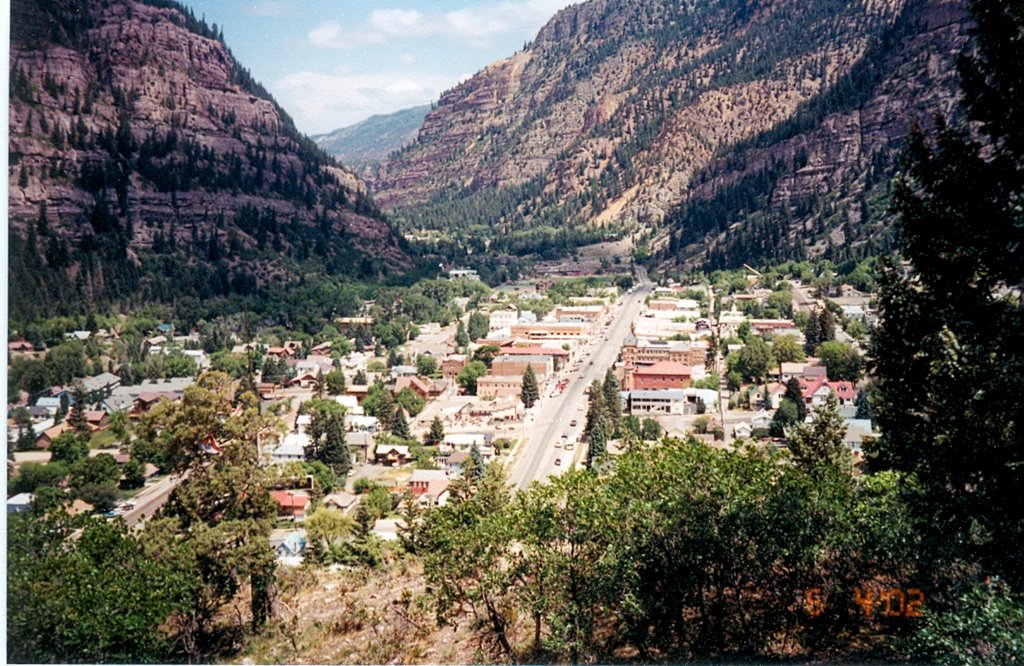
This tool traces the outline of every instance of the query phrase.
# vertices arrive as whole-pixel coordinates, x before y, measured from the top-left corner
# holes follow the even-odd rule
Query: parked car
[[[556,466],[560,466],[561,464],[561,459],[560,457],[555,459],[554,463]]]

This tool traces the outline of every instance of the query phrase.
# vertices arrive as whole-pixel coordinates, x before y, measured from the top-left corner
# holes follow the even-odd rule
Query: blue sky
[[[561,8],[574,3],[570,0],[183,0],[196,14],[223,29],[225,41],[242,64],[274,95],[304,133],[317,134],[351,124],[375,114],[386,113],[436,100],[440,94],[489,64],[518,50]]]

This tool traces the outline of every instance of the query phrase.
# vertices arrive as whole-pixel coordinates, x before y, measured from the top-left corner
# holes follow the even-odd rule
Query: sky
[[[521,49],[558,10],[579,0],[182,0],[198,16],[218,25],[235,57],[263,84],[295,121],[299,130],[312,135],[350,125],[376,114],[387,113],[437,100],[440,94],[494,62]]]

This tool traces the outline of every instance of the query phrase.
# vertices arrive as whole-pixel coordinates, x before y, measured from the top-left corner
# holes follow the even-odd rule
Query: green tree
[[[474,311],[469,317],[467,333],[470,340],[475,341],[486,337],[489,330],[489,316],[479,311]]]
[[[445,433],[443,424],[439,416],[435,416],[428,431],[424,437],[424,444],[427,446],[436,446],[443,442],[444,440]]]
[[[337,401],[314,399],[303,405],[305,413],[309,414],[310,422],[306,432],[310,442],[305,451],[307,461],[319,461],[328,467],[334,475],[345,476],[351,467],[351,459],[347,447],[345,431],[345,409]]]
[[[414,417],[420,413],[425,406],[425,402],[423,398],[410,387],[407,386],[400,391],[395,396],[395,401],[404,408],[409,415]]]
[[[852,459],[848,448],[845,443],[846,425],[838,411],[838,401],[834,393],[830,392],[824,405],[816,409],[813,422],[809,424],[800,423],[787,434],[787,442],[795,463],[807,471],[814,471],[824,466],[846,473],[852,472]]]
[[[463,322],[461,319],[458,321],[455,340],[456,348],[466,348],[470,342],[470,338]]]
[[[123,522],[80,517],[72,519],[58,511],[43,517],[15,516],[8,520],[7,620],[8,660],[14,662],[148,663],[174,660],[172,646],[174,640],[172,617],[188,609],[197,583],[166,554],[154,557]]]
[[[137,489],[143,487],[145,483],[145,464],[136,459],[132,458],[124,465],[124,478],[120,482],[120,487],[127,490]]]
[[[485,376],[487,372],[487,368],[485,364],[479,361],[472,361],[462,368],[456,377],[456,381],[466,394],[472,395],[476,395],[477,381],[480,377]]]
[[[52,461],[65,463],[72,465],[87,457],[89,452],[89,445],[71,431],[66,431],[57,437],[52,441],[50,449]]]
[[[359,369],[356,373],[353,378],[353,384],[359,386],[363,386],[367,385],[368,381],[366,373],[363,369]]]
[[[82,458],[73,465],[71,472],[71,479],[73,487],[80,488],[88,484],[115,485],[122,474],[114,456],[104,453],[96,456]]]
[[[1017,3],[980,0],[972,4],[976,43],[960,62],[964,109],[975,126],[958,131],[940,120],[932,138],[914,133],[906,149],[902,174],[893,182],[893,202],[907,268],[890,264],[883,270],[879,293],[880,324],[875,330],[871,364],[875,380],[871,403],[883,436],[866,450],[874,468],[900,470],[914,474],[924,487],[925,499],[916,505],[929,533],[929,552],[939,559],[960,558],[981,562],[987,571],[1000,574],[1018,591],[1024,584],[1024,506],[1020,501],[1020,465],[1024,458],[1024,433],[1020,425],[1020,395],[1024,394],[1024,338],[1019,295],[1024,277],[1024,214],[1019,204],[1024,193],[1024,108],[1021,104],[1021,72],[1016,58],[1024,18]]]
[[[474,442],[470,451],[470,458],[473,464],[469,467],[470,473],[478,481],[482,478],[485,471],[486,465],[483,457],[477,442]]]
[[[587,469],[593,469],[595,465],[607,453],[607,440],[608,436],[604,419],[598,419],[591,429],[589,436],[586,463]]]
[[[621,415],[620,384],[611,367],[607,369],[602,386],[603,402],[607,416],[613,426],[618,420]]]
[[[798,423],[803,423],[799,419],[798,406],[803,402],[795,402],[788,398],[784,398],[773,416],[770,427],[770,434],[774,437],[784,437],[788,428]]]
[[[489,370],[491,368],[494,358],[500,354],[500,348],[494,345],[483,345],[474,351],[472,358],[471,360],[483,362]]]
[[[644,441],[656,441],[660,439],[663,433],[663,429],[659,422],[651,418],[644,418],[642,421],[642,425],[641,436]]]
[[[924,627],[912,639],[913,650],[918,659],[932,663],[981,665],[996,663],[1007,664],[1024,662],[1024,601],[1019,594],[1015,595],[1005,583],[997,579],[984,585],[976,584],[947,610],[927,613]]]
[[[118,496],[116,486],[112,483],[87,483],[78,488],[77,494],[80,499],[92,505],[97,512],[104,513],[109,512],[117,506]]]
[[[523,376],[522,382],[521,399],[524,405],[527,409],[531,408],[540,398],[540,394],[536,376],[532,366],[528,364]]]
[[[18,475],[11,479],[8,488],[9,494],[28,493],[33,493],[42,487],[58,487],[68,474],[68,466],[61,462],[52,462],[45,464],[28,462],[19,466]]]
[[[404,440],[408,440],[412,437],[409,426],[405,416],[405,412],[401,404],[395,404],[393,415],[391,422],[391,430],[392,434]]]
[[[752,337],[738,352],[730,355],[728,361],[729,369],[740,374],[745,380],[759,383],[767,376],[774,364],[771,348],[761,337]]]
[[[67,421],[76,436],[87,443],[91,438],[92,432],[85,415],[85,396],[84,392],[80,387],[76,387],[74,394],[74,402],[69,411]]]
[[[816,354],[822,364],[826,368],[829,379],[833,381],[848,381],[855,382],[860,379],[862,372],[862,360],[860,354],[849,344],[833,340],[819,344]]]
[[[439,373],[439,365],[437,360],[434,356],[427,354],[420,354],[416,360],[417,375],[424,377],[433,377]]]
[[[802,423],[805,421],[807,414],[807,408],[800,383],[797,378],[793,377],[786,382],[786,391],[783,398],[792,402],[796,410],[796,418],[795,422]]]
[[[802,362],[806,358],[804,352],[795,336],[787,335],[783,335],[775,338],[772,342],[772,355],[777,363],[792,362]]]
[[[324,375],[325,383],[325,388],[328,395],[336,396],[344,394],[346,390],[346,382],[343,372],[339,370],[332,370]]]

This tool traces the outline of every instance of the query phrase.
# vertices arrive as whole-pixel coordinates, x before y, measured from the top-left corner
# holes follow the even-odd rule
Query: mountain
[[[369,182],[378,202],[393,209],[402,224],[460,245],[462,237],[484,238],[491,253],[564,253],[576,244],[637,229],[645,233],[646,249],[665,263],[723,265],[833,251],[837,259],[882,249],[889,241],[885,217],[888,182],[898,150],[914,123],[929,124],[934,113],[956,110],[955,56],[967,40],[966,0],[710,0],[591,0],[560,11],[525,49],[491,66],[444,94],[425,120],[416,142],[383,162]]]
[[[408,145],[416,139],[420,127],[431,105],[424,105],[398,111],[390,114],[376,115],[353,125],[338,129],[326,134],[315,135],[311,137],[321,149],[340,161],[357,170],[386,157],[391,153]]]
[[[94,0],[69,4],[38,0],[15,0],[11,3],[9,229],[11,256],[9,270],[11,318],[80,311],[102,304],[121,307],[277,291],[309,275],[324,273],[354,278],[374,278],[409,266],[400,240],[354,175],[337,164],[295,129],[291,119],[232,56],[219,33],[174,1]]]

